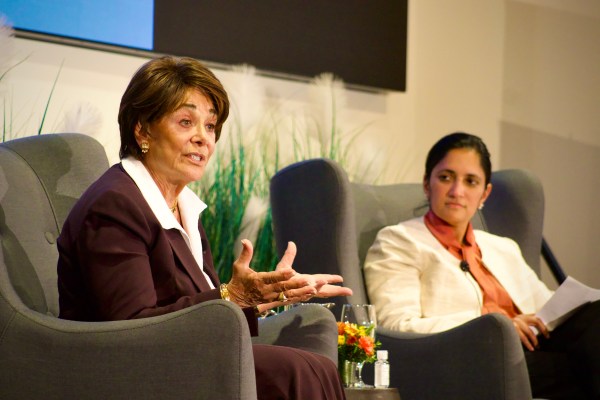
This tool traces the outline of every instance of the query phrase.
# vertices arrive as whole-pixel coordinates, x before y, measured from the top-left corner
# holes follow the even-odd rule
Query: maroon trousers
[[[253,345],[258,400],[286,400],[290,399],[305,400],[326,400],[345,399],[343,388],[335,363],[326,357],[315,353],[289,347],[266,345]]]

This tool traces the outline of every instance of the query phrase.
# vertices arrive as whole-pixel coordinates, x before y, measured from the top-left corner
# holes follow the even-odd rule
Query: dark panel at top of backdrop
[[[158,52],[196,57],[202,60],[228,64],[248,63],[262,70],[311,77],[324,72],[332,72],[349,84],[385,89],[404,91],[406,82],[407,0],[257,0],[253,1],[235,0],[155,0],[154,50]]]

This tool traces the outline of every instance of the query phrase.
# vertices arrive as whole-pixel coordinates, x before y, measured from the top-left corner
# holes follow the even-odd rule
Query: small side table
[[[377,388],[372,387],[368,388],[345,388],[344,390],[347,400],[401,400],[398,390],[395,388]]]

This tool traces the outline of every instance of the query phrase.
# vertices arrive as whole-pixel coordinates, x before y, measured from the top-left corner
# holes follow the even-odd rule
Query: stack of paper
[[[600,300],[600,290],[591,288],[583,284],[572,277],[568,277],[560,286],[553,295],[536,315],[541,319],[550,331],[554,329],[567,319],[582,306],[588,303],[595,301]]]

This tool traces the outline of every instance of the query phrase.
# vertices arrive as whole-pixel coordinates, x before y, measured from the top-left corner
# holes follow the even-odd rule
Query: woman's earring
[[[484,207],[484,203],[481,203],[479,207],[477,208],[480,210],[482,210]]]
[[[146,154],[149,150],[149,143],[145,141],[140,144],[142,154]]]

